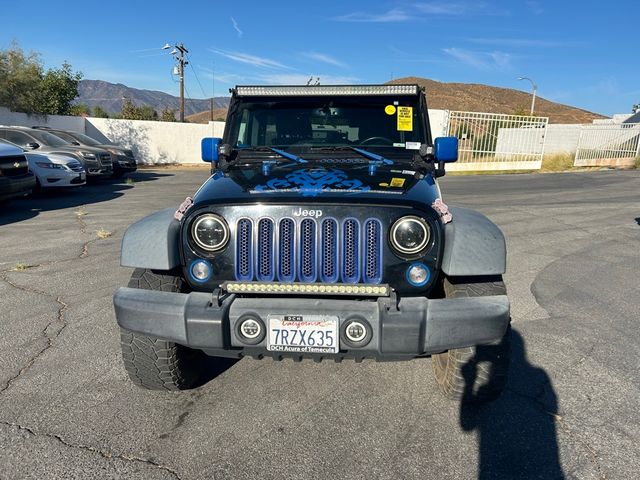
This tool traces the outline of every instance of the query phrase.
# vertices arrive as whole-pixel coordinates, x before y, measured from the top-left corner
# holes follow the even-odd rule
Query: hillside
[[[144,104],[149,105],[159,112],[166,107],[179,110],[179,98],[164,92],[132,88],[122,84],[115,84],[99,80],[81,80],[78,89],[79,95],[74,102],[85,104],[92,108],[97,105],[110,113],[121,112],[123,97],[128,97],[137,105]],[[185,114],[189,115],[204,111],[209,111],[210,105],[210,99],[193,99],[185,98]],[[214,97],[214,107],[226,109],[229,102],[229,97]]]
[[[452,110],[509,114],[513,114],[518,111],[529,112],[531,101],[531,94],[517,90],[478,84],[450,83],[439,82],[419,77],[405,77],[390,81],[391,84],[414,83],[426,87],[427,99],[430,108]],[[602,115],[550,101],[538,96],[536,100],[535,114],[549,117],[550,123],[591,123],[593,119],[606,118]],[[207,123],[210,117],[208,107],[207,110],[188,117],[189,121],[196,123]],[[214,111],[214,118],[224,118],[226,109],[222,108]]]
[[[489,86],[480,84],[446,83],[418,77],[405,77],[390,81],[391,84],[416,83],[426,88],[427,100],[430,108],[478,112],[513,114],[518,110],[529,112],[532,94],[513,89]],[[593,119],[606,118],[602,115],[577,108],[553,102],[537,96],[535,108],[535,115],[548,116],[550,123],[591,123]]]
[[[191,123],[208,123],[211,117],[209,109],[204,111],[186,116],[186,120]],[[222,121],[226,120],[227,110],[226,106],[221,108],[214,108],[213,115],[214,121]]]

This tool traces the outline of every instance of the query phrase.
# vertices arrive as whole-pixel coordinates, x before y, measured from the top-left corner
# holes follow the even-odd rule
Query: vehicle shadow
[[[500,398],[490,404],[479,406],[462,402],[460,412],[460,425],[464,431],[477,431],[479,443],[479,456],[478,479],[525,479],[530,478],[565,479],[560,463],[556,430],[556,422],[558,418],[558,402],[549,377],[543,369],[528,363],[524,341],[519,332],[513,330],[511,340],[512,356],[507,386]],[[472,392],[471,387],[477,374],[477,360],[473,359],[462,368],[465,385],[469,387],[465,393],[465,398],[470,401],[479,392]]]
[[[638,225],[640,225],[640,217],[636,217],[635,220]]]
[[[42,212],[70,208],[112,200],[123,195],[125,191],[134,188],[136,183],[154,181],[160,178],[174,175],[170,173],[162,173],[146,171],[133,173],[122,179],[108,179],[91,182],[84,186],[70,189],[46,191],[34,194],[21,199],[15,199],[8,203],[0,206],[0,226],[6,225],[34,218]]]
[[[220,357],[214,357],[208,356],[203,353],[200,358],[203,365],[203,369],[199,378],[193,386],[193,388],[201,387],[217,377],[232,367],[241,360],[237,359]]]

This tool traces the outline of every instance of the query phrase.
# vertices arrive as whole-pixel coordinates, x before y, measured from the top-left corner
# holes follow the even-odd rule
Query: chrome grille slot
[[[366,283],[380,283],[382,275],[382,227],[379,221],[374,219],[369,219],[365,221],[363,231],[364,253],[362,271],[363,269],[363,281]]]
[[[295,239],[295,222],[289,218],[285,218],[280,221],[279,234],[279,246],[278,277],[280,281],[293,281],[295,277],[295,255],[294,251]]]
[[[332,219],[324,219],[321,225],[321,248],[320,259],[321,263],[320,270],[321,281],[326,282],[336,282],[338,278],[338,228],[336,220]]]
[[[245,218],[239,220],[237,225],[236,256],[236,280],[248,281],[253,279],[253,275],[252,242],[252,224],[251,220]]]
[[[300,227],[300,246],[299,279],[303,282],[312,282],[316,280],[316,221],[312,219],[309,218],[302,220]]]
[[[353,219],[346,219],[343,224],[342,265],[342,281],[346,283],[355,283],[359,281],[359,224],[357,220]]]
[[[259,221],[258,226],[257,265],[257,279],[261,281],[272,281],[274,278],[274,257],[273,253],[274,237],[274,222],[270,219],[264,218]]]

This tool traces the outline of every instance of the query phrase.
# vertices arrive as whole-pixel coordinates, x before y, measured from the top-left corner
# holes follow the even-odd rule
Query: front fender
[[[121,251],[121,265],[127,267],[141,268],[157,270],[170,270],[180,265],[179,248],[179,240],[180,222],[174,218],[175,208],[168,208],[147,216],[133,224],[127,229],[123,237]]]
[[[469,276],[502,275],[506,270],[506,244],[504,236],[501,230],[485,216],[478,212],[463,208],[449,208],[452,215],[452,221],[444,226],[444,239],[445,243],[441,268],[444,273],[449,276]]]

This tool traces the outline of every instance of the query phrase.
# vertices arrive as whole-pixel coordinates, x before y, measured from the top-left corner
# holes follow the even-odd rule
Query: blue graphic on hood
[[[271,179],[263,185],[256,185],[253,192],[263,192],[289,190],[297,190],[304,196],[315,196],[322,192],[336,189],[341,190],[346,190],[352,193],[359,193],[368,191],[372,188],[366,185],[358,179],[349,178],[349,175],[342,170],[338,169],[328,169],[321,167],[300,169],[288,174],[283,178],[277,178]]]

